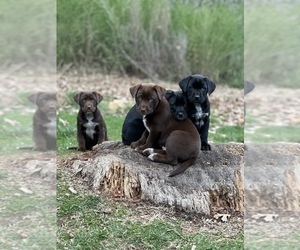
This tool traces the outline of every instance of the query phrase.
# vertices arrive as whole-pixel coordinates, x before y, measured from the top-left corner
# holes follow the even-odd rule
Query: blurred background
[[[113,1],[105,0],[59,0],[57,4],[57,64],[59,69],[66,67],[81,67],[88,71],[96,69],[104,74],[115,73],[132,75],[154,80],[177,81],[192,73],[200,73],[208,76],[216,82],[236,87],[243,87],[243,1],[235,1],[173,0],[117,0]]]

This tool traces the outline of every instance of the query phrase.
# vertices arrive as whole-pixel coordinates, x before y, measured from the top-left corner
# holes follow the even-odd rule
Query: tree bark
[[[155,203],[173,206],[186,211],[209,214],[213,211],[226,209],[232,211],[243,211],[244,207],[243,196],[244,196],[242,171],[243,163],[243,144],[234,143],[222,144],[212,144],[212,151],[201,151],[199,158],[196,164],[187,169],[183,174],[173,177],[168,177],[168,174],[176,167],[165,164],[157,163],[151,161],[128,146],[124,146],[121,142],[104,142],[103,144],[95,146],[92,152],[87,153],[87,160],[75,160],[72,165],[75,172],[92,184],[92,188],[113,197],[119,197],[128,199],[147,200]]]

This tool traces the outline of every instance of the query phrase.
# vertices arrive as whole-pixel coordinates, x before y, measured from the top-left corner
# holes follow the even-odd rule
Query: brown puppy
[[[35,113],[33,119],[33,138],[35,145],[34,150],[41,151],[52,150],[56,150],[56,105],[57,107],[56,92],[38,92],[28,96],[28,100],[37,105],[38,108]]]
[[[77,118],[77,132],[78,150],[81,151],[91,150],[93,146],[94,146],[108,140],[106,125],[100,111],[96,106],[102,101],[103,97],[99,93],[95,92],[80,92],[74,96],[75,103],[79,103],[80,107]]]
[[[137,141],[132,143],[131,146],[148,157],[152,161],[176,165],[180,162],[181,164],[178,168],[171,172],[169,176],[172,177],[185,171],[190,166],[196,162],[200,151],[200,137],[194,125],[190,120],[178,121],[173,118],[168,102],[164,96],[166,91],[163,87],[156,85],[143,85],[139,84],[130,88],[130,93],[135,99],[138,112],[143,115],[143,119],[146,129],[141,138]],[[165,150],[152,148],[158,143],[161,147],[165,146]]]

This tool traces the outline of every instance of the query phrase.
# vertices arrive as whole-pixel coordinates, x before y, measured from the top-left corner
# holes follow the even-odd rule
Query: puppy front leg
[[[153,148],[155,144],[156,141],[157,143],[157,139],[159,135],[159,133],[151,131],[148,136],[145,144],[142,145],[137,147],[136,150],[137,151],[143,154],[143,150],[147,149],[148,148]]]
[[[211,146],[208,143],[208,138],[209,122],[209,118],[207,118],[207,119],[204,123],[203,128],[202,126],[200,134],[201,142],[201,150],[204,151],[209,151],[211,150]]]
[[[82,129],[79,127],[78,126],[77,132],[77,136],[78,146],[77,150],[80,151],[86,151],[86,147],[85,138],[84,138]]]
[[[140,146],[145,144],[147,139],[149,135],[149,132],[145,129],[141,137],[138,141],[134,142],[131,143],[131,147],[135,149]]]
[[[107,141],[106,131],[103,127],[103,129],[99,129],[98,134],[99,134],[97,142],[97,144],[101,144],[102,142]]]
[[[34,150],[37,151],[47,151],[47,143],[44,134],[41,132],[44,130],[43,125],[37,124],[35,124],[34,129],[33,138],[35,145]]]

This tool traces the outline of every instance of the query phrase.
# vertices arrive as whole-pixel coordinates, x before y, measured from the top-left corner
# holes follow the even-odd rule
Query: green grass
[[[86,245],[90,249],[124,249],[130,246],[140,249],[165,249],[171,245],[171,241],[176,246],[180,245],[180,249],[191,249],[192,245],[196,245],[196,249],[243,249],[243,238],[241,234],[235,239],[231,239],[225,238],[221,235],[193,233],[184,232],[181,227],[182,220],[168,219],[140,220],[135,210],[119,204],[112,204],[106,199],[98,196],[88,195],[77,195],[71,194],[67,196],[63,195],[68,192],[66,187],[62,185],[58,190],[58,216],[60,223],[58,233],[58,249],[86,249]]]
[[[4,115],[0,116],[0,154],[7,154],[16,153],[18,147],[33,146],[32,133],[32,119],[33,113],[21,113],[21,111],[12,110],[5,113]],[[7,120],[8,119],[14,123],[14,125],[10,124]],[[21,153],[21,151],[18,152]]]
[[[220,143],[233,142],[244,142],[244,128],[240,126],[225,126],[216,130],[216,133],[212,134],[213,133],[209,133],[209,140]]]
[[[299,143],[300,141],[299,126],[263,126],[260,128],[256,129],[254,134],[245,132],[245,139],[246,141],[257,142],[265,143],[284,142],[295,142]]]
[[[298,232],[295,232],[288,235],[289,236],[274,238],[269,236],[262,233],[258,235],[248,235],[246,236],[247,240],[244,241],[245,247],[245,249],[258,250],[262,249],[266,250],[270,250],[277,249],[283,250],[298,249],[299,247],[299,242],[300,232],[298,229]]]
[[[120,0],[111,1],[107,0],[59,0],[57,4],[57,60],[59,67],[69,63],[73,65],[88,68],[94,68],[106,72],[128,73],[146,77],[177,81],[191,73],[201,73],[208,76],[216,82],[238,87],[243,87],[243,4],[228,4],[224,3],[204,5],[197,7],[192,3],[185,1],[154,0],[150,1]]]
[[[0,174],[2,176],[1,180],[0,189],[1,202],[0,227],[0,249],[49,249],[55,249],[56,235],[55,236],[56,226],[56,201],[55,196],[47,195],[25,194],[19,191],[19,187],[27,184],[23,183],[12,182],[11,178],[9,178],[7,171],[4,175]]]

